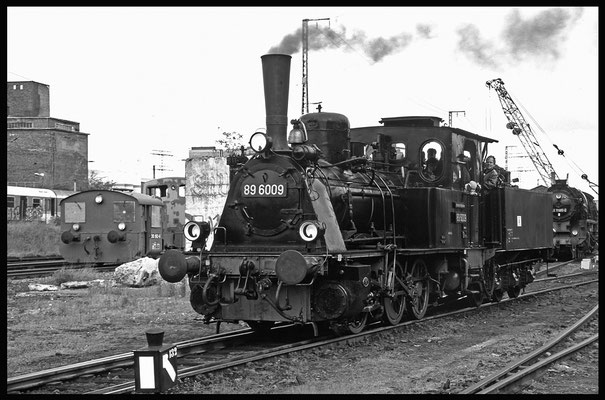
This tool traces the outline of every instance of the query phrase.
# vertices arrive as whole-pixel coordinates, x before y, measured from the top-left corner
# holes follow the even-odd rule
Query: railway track
[[[277,347],[275,342],[258,342],[258,335],[248,328],[183,342],[175,343],[178,350],[178,378],[182,378],[211,372],[294,352],[341,342],[356,342],[367,336],[376,335],[394,329],[475,310],[476,306],[451,311],[435,308],[437,314],[428,316],[421,320],[407,321],[394,327],[377,324],[358,334],[341,337],[319,336],[309,339],[309,333],[304,340],[293,340],[287,330],[291,325],[282,325],[274,328],[272,338],[282,338],[291,337],[290,341]],[[109,394],[114,393],[130,393],[135,390],[133,364],[133,351],[123,354],[14,377],[7,379],[7,392],[21,392],[58,382],[74,387],[77,393]],[[484,303],[479,308],[490,307],[510,301],[597,282],[598,278],[582,282],[576,282],[544,290],[523,294],[515,299],[503,299],[500,303]],[[569,277],[580,275],[572,273]],[[565,275],[557,278],[564,279]],[[300,327],[294,331],[301,331]]]
[[[7,277],[14,278],[22,278],[42,276],[53,274],[56,271],[66,267],[75,268],[91,267],[100,272],[114,270],[116,266],[121,265],[118,263],[111,263],[94,265],[86,264],[72,264],[67,262],[61,257],[50,257],[32,258],[9,258],[7,261],[7,265],[6,269],[7,273]]]
[[[504,368],[463,390],[458,394],[485,394],[512,393],[516,392],[523,383],[542,373],[553,364],[582,350],[586,347],[598,341],[598,333],[597,333],[582,341],[571,345],[566,345],[562,342],[576,332],[581,330],[585,324],[596,316],[599,308],[597,304],[593,309],[568,328],[560,332],[553,338],[540,347],[523,357],[508,364]],[[558,345],[562,345],[563,349],[552,355],[549,352]]]

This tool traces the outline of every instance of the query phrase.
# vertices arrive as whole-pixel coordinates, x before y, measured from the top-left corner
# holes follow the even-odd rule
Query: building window
[[[15,198],[11,196],[7,196],[7,208],[14,208],[15,206]]]
[[[23,90],[23,86],[21,83],[20,88],[20,90]]]
[[[15,85],[17,84],[13,85],[13,90],[16,90],[17,89],[17,85]]]
[[[7,128],[9,129],[28,128],[33,128],[33,123],[31,122],[25,122],[22,121],[18,122],[11,122],[7,123]]]
[[[61,123],[55,123],[55,128],[58,129],[70,131],[75,131],[75,129],[73,126]]]

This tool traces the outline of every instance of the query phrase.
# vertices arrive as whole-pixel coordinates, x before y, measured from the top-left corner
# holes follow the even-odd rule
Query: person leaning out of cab
[[[495,157],[491,155],[487,157],[484,170],[483,171],[482,188],[485,190],[490,190],[497,187],[498,183],[499,173],[496,167],[496,162]]]

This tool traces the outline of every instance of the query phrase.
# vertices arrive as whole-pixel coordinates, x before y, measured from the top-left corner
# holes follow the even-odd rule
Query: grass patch
[[[59,247],[61,234],[59,225],[52,224],[48,224],[41,222],[32,222],[16,221],[7,223],[7,257],[53,256],[60,256]]]
[[[146,345],[145,331],[151,328],[160,328],[166,330],[165,341],[167,343],[213,333],[215,327],[202,324],[197,319],[198,315],[191,307],[185,284],[162,284],[140,288],[115,285],[109,273],[102,274],[90,269],[65,268],[46,278],[45,283],[58,285],[63,282],[103,279],[103,282],[84,289],[66,290],[51,292],[30,292],[27,288],[28,280],[8,280],[7,313],[7,366],[11,376],[59,366],[74,362],[140,348]],[[16,295],[22,293],[29,294],[25,296]]]

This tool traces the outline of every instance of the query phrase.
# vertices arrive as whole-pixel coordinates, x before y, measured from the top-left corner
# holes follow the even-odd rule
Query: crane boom
[[[512,133],[518,136],[525,150],[546,186],[551,186],[558,177],[552,165],[546,155],[541,148],[529,125],[505,88],[504,83],[500,78],[497,78],[486,82],[486,86],[493,89],[497,92],[501,106],[505,115],[508,120],[506,127],[512,130]]]

